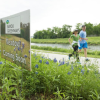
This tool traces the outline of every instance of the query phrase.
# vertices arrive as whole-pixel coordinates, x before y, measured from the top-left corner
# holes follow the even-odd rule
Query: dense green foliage
[[[66,98],[65,100],[98,100],[100,99],[100,83],[99,85],[100,79],[99,74],[97,69],[99,68],[93,65],[91,67],[90,65],[86,66],[85,65],[83,66],[77,64],[77,63],[70,64],[67,62],[66,64],[63,60],[62,63],[60,60],[60,64],[56,62],[56,59],[52,60],[46,59],[42,57],[35,55],[33,59],[32,58],[33,64],[32,66],[35,66],[35,67],[32,67],[32,69],[33,71],[38,73],[37,76],[38,80],[39,78],[38,86],[39,92],[44,92],[44,94],[51,94],[51,93],[55,94],[58,98],[57,100],[62,100],[62,98]],[[38,64],[38,67],[36,67],[37,66]],[[50,63],[47,63],[48,62]]]
[[[37,39],[48,39],[61,38],[65,38],[70,36],[71,30],[71,26],[69,25],[63,25],[62,28],[56,27],[51,28],[53,29],[49,28],[46,30],[36,31],[34,34],[34,38]]]
[[[2,63],[2,65],[0,61],[0,92],[3,95],[0,95],[0,100],[43,100],[64,100],[63,98],[65,98],[65,100],[98,100],[100,99],[100,74],[98,71],[98,67],[97,67],[94,65],[85,65],[83,66],[76,63],[77,62],[72,63],[61,61],[58,63],[56,59],[52,60],[48,58],[46,58],[42,56],[37,54],[33,54],[32,57],[31,68],[32,66],[32,71],[29,71],[8,61],[6,61],[6,64],[4,59],[0,58],[0,60]],[[42,97],[41,95],[42,93]]]
[[[35,39],[47,39],[62,38],[67,38],[71,35],[73,30],[71,30],[72,26],[68,25],[66,25],[66,24],[61,27],[62,28],[58,27],[49,28],[46,30],[40,30],[35,32],[33,36]],[[100,24],[97,24],[95,25],[89,22],[89,23],[84,22],[84,23],[86,26],[86,27],[87,36],[100,36]],[[77,23],[76,25],[76,29],[80,30],[79,31],[80,33],[81,29],[82,23]]]

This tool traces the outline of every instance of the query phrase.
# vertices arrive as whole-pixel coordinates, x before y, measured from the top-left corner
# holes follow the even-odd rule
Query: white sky
[[[94,23],[92,24],[100,23],[100,0],[1,0],[0,3],[0,18],[1,18],[18,13],[25,10],[30,9],[31,15],[31,36],[33,36],[33,35],[36,30],[40,30],[54,27],[55,26],[62,27],[62,25],[66,24],[74,26],[72,27],[72,31],[75,27],[76,23],[80,23],[89,22]]]

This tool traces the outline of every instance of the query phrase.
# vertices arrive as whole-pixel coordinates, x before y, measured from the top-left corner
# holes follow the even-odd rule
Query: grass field
[[[68,39],[69,38],[64,38],[50,39],[35,39],[31,38],[31,43],[47,43],[60,44],[69,44]],[[97,45],[100,45],[100,37],[87,37],[88,39],[87,43],[91,45],[95,45],[93,44]]]

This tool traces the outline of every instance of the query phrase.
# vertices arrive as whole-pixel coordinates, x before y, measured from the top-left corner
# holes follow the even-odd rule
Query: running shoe
[[[89,61],[88,57],[87,59],[86,57],[85,61]]]
[[[70,61],[70,56],[68,54],[68,58]]]

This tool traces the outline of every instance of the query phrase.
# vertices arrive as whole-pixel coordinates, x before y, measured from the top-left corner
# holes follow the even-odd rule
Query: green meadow
[[[50,39],[35,39],[31,38],[31,43],[47,43],[60,44],[69,44],[68,39],[69,38],[64,38]],[[98,37],[86,37],[88,38],[87,43],[91,45],[100,45],[100,36]]]

